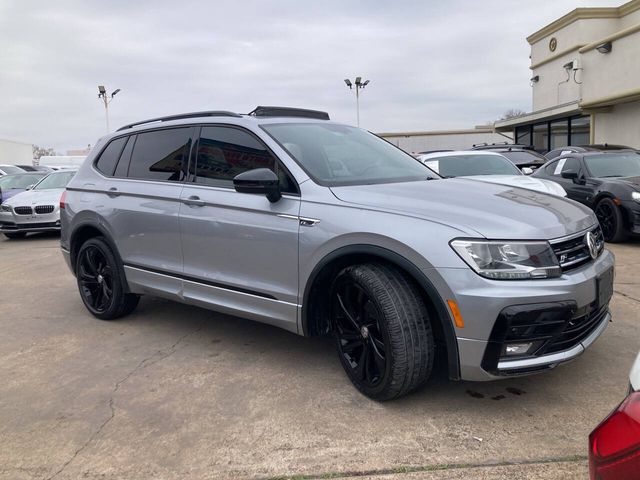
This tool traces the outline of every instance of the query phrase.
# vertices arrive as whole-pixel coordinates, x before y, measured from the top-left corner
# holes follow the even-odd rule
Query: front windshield
[[[2,170],[5,174],[9,175],[10,174],[15,174],[24,173],[24,170],[18,167],[12,166],[0,166],[0,170]]]
[[[66,186],[74,176],[76,172],[74,171],[67,171],[63,172],[59,172],[50,174],[38,183],[34,188],[34,190],[57,189],[65,188]]]
[[[292,124],[265,124],[261,127],[284,148],[317,183],[327,186],[356,185],[416,181],[436,178],[435,174],[411,156],[372,134],[357,128],[333,124],[314,123]]]
[[[501,155],[484,154],[461,154],[436,157],[432,157],[425,160],[425,164],[444,177],[472,176],[487,175],[522,175],[519,169],[512,163]]]
[[[28,174],[22,175],[15,175],[5,176],[0,178],[0,189],[25,189],[30,186],[35,184],[47,174],[37,175]]]
[[[585,162],[588,169],[593,177],[625,177],[640,176],[640,154],[634,153],[626,154],[610,154],[588,155],[584,157]]]

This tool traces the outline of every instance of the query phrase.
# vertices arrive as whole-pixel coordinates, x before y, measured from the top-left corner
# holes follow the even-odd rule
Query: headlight
[[[4,205],[0,205],[0,211],[7,212],[11,212],[11,207],[9,205],[3,204]]]
[[[472,240],[458,239],[449,243],[459,256],[477,273],[486,278],[502,280],[531,279],[559,277],[562,273],[556,257],[548,242],[544,241],[537,242]]]
[[[631,194],[632,199],[637,202],[640,202],[640,192],[633,191]]]

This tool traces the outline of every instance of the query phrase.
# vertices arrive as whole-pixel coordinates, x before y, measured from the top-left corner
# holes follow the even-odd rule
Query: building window
[[[569,145],[569,123],[567,118],[563,119],[557,120],[550,122],[550,140],[549,151],[557,148],[564,147]]]
[[[570,145],[576,146],[581,145],[588,145],[590,142],[590,116],[583,116],[581,117],[574,117],[570,119]]]
[[[548,138],[549,134],[548,129],[548,122],[537,124],[533,125],[533,140],[532,144],[535,150],[541,153],[545,153],[549,150],[548,145]]]
[[[515,143],[521,145],[528,146],[532,145],[531,132],[531,125],[524,125],[526,126],[516,127],[516,139]]]

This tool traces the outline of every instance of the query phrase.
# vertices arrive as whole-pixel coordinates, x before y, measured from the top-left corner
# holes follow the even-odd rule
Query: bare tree
[[[33,152],[33,158],[37,160],[38,160],[43,156],[57,155],[57,152],[52,148],[47,148],[39,147],[38,145],[34,145],[32,146]]]
[[[519,109],[508,109],[499,120],[506,120],[524,115],[528,112],[523,111]]]

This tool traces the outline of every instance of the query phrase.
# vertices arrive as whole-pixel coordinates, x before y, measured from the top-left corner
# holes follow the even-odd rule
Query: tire
[[[81,246],[78,252],[75,269],[78,287],[83,302],[91,314],[102,320],[113,320],[131,313],[136,307],[139,301],[139,296],[127,292],[126,280],[122,269],[110,245],[99,236],[88,240]]]
[[[622,211],[620,209],[610,198],[604,198],[596,204],[595,213],[600,223],[603,233],[604,238],[606,242],[617,243],[625,240],[627,235],[624,229],[624,223]]]
[[[331,327],[342,366],[355,387],[365,395],[375,400],[384,401],[400,397],[413,391],[425,383],[431,374],[434,356],[434,339],[428,312],[418,288],[413,281],[391,266],[371,263],[347,267],[336,276],[331,289]]]
[[[18,239],[25,238],[27,234],[26,232],[18,232],[14,233],[4,233],[5,236],[9,239]]]

